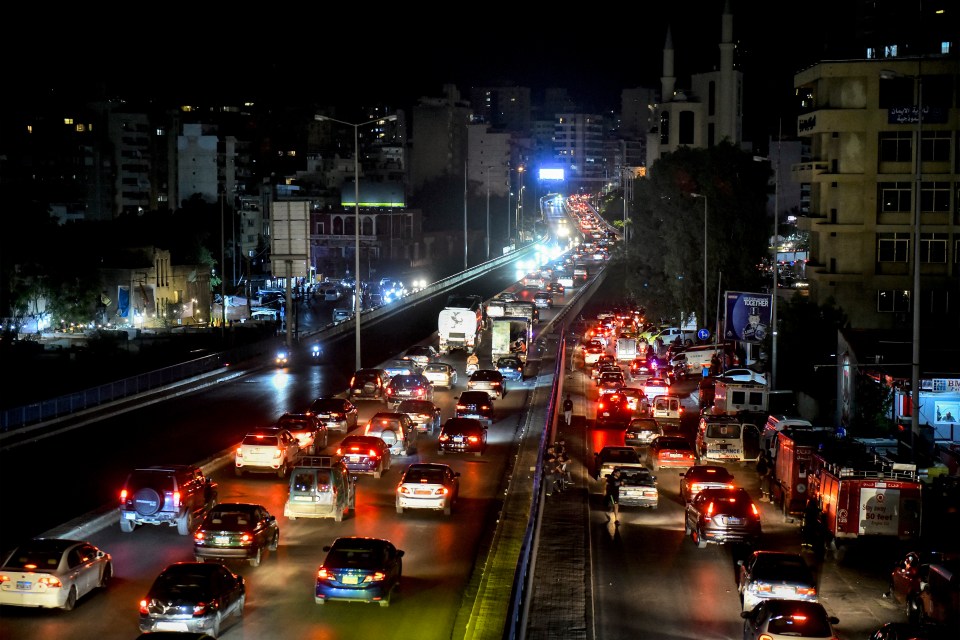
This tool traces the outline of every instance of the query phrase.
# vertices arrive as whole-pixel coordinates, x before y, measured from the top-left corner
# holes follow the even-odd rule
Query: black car
[[[762,534],[760,510],[746,490],[742,488],[725,489],[715,488],[702,489],[686,506],[685,532],[699,548],[705,548],[708,543],[721,544],[731,542],[745,543],[755,547]]]
[[[458,398],[454,415],[458,418],[472,418],[481,421],[488,426],[492,425],[494,416],[494,410],[493,401],[490,397],[487,391],[465,391]]]
[[[401,375],[395,375],[389,382],[385,390],[388,402],[398,404],[405,400],[423,400],[432,401],[433,397],[433,387],[428,379],[424,375],[419,374]]]
[[[390,377],[385,370],[376,368],[365,368],[356,371],[351,378],[348,391],[349,400],[374,400],[387,402],[386,389]]]
[[[452,418],[447,420],[441,430],[438,440],[438,453],[442,455],[449,452],[462,453],[472,453],[479,457],[485,452],[487,445],[487,430],[479,420],[470,418]]]
[[[598,399],[596,413],[595,426],[599,428],[612,427],[624,427],[629,424],[633,413],[625,396],[618,393],[609,393],[603,395]]]
[[[390,469],[391,463],[390,447],[380,437],[364,435],[350,435],[341,441],[336,452],[342,459],[348,470],[352,473],[372,474],[374,478],[380,478],[382,473]]]
[[[217,638],[226,620],[235,614],[238,619],[242,618],[245,601],[245,579],[218,563],[178,562],[165,568],[157,578],[139,605],[139,627],[141,632],[165,631],[174,630],[197,633],[203,632]]]
[[[217,484],[205,476],[199,467],[191,465],[165,465],[136,469],[129,474],[120,493],[119,524],[122,532],[130,533],[139,525],[146,524],[176,526],[180,535],[187,536],[218,501]]]
[[[358,420],[358,407],[348,399],[335,397],[321,397],[314,400],[309,408],[309,412],[314,414],[324,423],[328,430],[334,430],[345,433],[357,426]]]
[[[263,505],[247,503],[221,503],[208,513],[206,517],[194,534],[194,554],[196,561],[201,562],[208,558],[221,559],[246,559],[254,567],[259,566],[264,549],[274,551],[278,548],[280,533],[276,518]]]

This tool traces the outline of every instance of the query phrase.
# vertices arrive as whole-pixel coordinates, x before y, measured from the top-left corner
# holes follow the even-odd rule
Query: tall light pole
[[[692,197],[697,198],[702,198],[704,201],[704,213],[703,217],[704,221],[703,234],[703,317],[699,326],[707,327],[707,258],[708,206],[708,199],[706,195],[695,193],[691,193]]]
[[[516,230],[518,234],[518,244],[521,244],[523,239],[522,234],[523,225],[522,224],[522,210],[523,192],[524,188],[523,181],[524,166],[521,164],[518,168],[519,188],[518,195],[517,218]]]
[[[354,127],[354,171],[355,193],[355,272],[354,276],[355,282],[354,307],[355,329],[355,369],[359,371],[361,367],[361,290],[360,267],[360,229],[359,206],[359,148],[358,133],[359,127],[370,124],[397,120],[397,115],[391,115],[359,123],[352,123],[317,114],[314,119],[321,122],[328,121]]]
[[[508,202],[506,219],[507,225],[507,243],[509,246],[512,238],[511,220],[512,216],[512,199],[513,193],[510,189],[508,184]]]
[[[489,261],[490,257],[490,196],[489,177],[486,171],[484,175],[486,184],[486,260]]]
[[[916,436],[919,432],[920,394],[920,297],[921,285],[920,274],[921,250],[921,198],[922,176],[922,126],[923,108],[921,62],[918,58],[916,75],[910,75],[888,70],[880,70],[880,78],[887,79],[902,77],[913,79],[917,103],[916,124],[916,137],[913,150],[915,170],[914,180],[913,245],[913,261],[912,270],[913,280],[911,296],[912,316],[912,350],[910,395],[911,399],[911,435],[910,439],[911,459],[916,462]]]
[[[467,162],[465,162],[464,179],[464,214],[463,218],[464,226],[464,271],[468,270],[468,234],[467,211],[468,185]]]

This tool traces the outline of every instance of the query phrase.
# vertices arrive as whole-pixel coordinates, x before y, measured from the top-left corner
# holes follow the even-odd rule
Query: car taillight
[[[798,595],[802,595],[807,596],[814,597],[818,594],[816,588],[812,587],[798,587],[796,591]]]
[[[461,404],[457,404],[456,407],[456,409],[461,411],[466,409],[466,405]]]
[[[249,543],[253,541],[253,536],[248,533],[245,533],[241,535],[240,539],[241,543],[245,544]]]
[[[52,576],[44,576],[37,580],[38,584],[44,585],[48,588],[60,588],[63,586],[61,581],[57,578]]]
[[[179,491],[175,491],[172,495],[173,507],[175,509],[179,509],[181,504],[181,495]]]
[[[0,585],[1,585],[5,583],[10,582],[11,579],[9,575],[4,574],[0,574]]]
[[[370,449],[367,454],[369,457],[373,458],[377,458],[379,455],[377,451],[372,449]]]
[[[391,387],[388,387],[386,390],[387,395],[393,395],[394,391],[395,390]]]
[[[605,408],[605,404],[602,402],[598,402],[598,409],[602,410],[603,409]]]
[[[695,493],[693,494],[699,493],[702,489],[702,485],[699,483],[692,483],[690,489],[691,493]]]
[[[469,436],[468,438],[468,442],[472,443],[470,444],[475,444],[479,442],[480,440],[478,436]]]
[[[328,571],[325,567],[319,567],[317,575],[318,579],[327,579],[331,576],[330,575]]]
[[[236,457],[238,458],[242,458],[243,456],[242,447],[238,447],[236,451]]]
[[[196,541],[200,542],[204,540],[205,536],[204,532],[200,531],[196,531],[194,535]]]
[[[120,493],[120,500],[121,504],[125,504],[126,501],[128,496],[128,493],[126,489],[122,489]]]
[[[712,517],[714,510],[715,507],[713,502],[710,502],[708,505],[706,510],[706,514],[705,514],[708,519]]]
[[[446,442],[448,439],[449,441],[449,436],[446,434],[441,433],[439,437],[439,441],[444,442]]]
[[[149,613],[148,608],[148,604],[147,600],[141,600],[139,603],[139,613],[142,615],[146,615]]]
[[[386,574],[382,572],[375,572],[375,573],[367,577],[366,580],[372,582],[377,582],[382,581],[386,578]]]
[[[424,396],[425,392],[425,390],[421,388],[416,389],[416,393],[417,397],[421,397]]]
[[[282,458],[283,454],[283,453],[282,449],[278,448],[274,450],[272,458],[277,459]]]
[[[206,615],[210,607],[210,603],[200,602],[193,606],[192,616],[197,617]]]
[[[437,493],[440,495],[447,495],[451,492],[450,491],[447,487],[443,487],[439,489],[438,488]]]
[[[754,516],[758,518],[760,517],[760,512],[756,504],[755,503],[751,503],[751,510]]]

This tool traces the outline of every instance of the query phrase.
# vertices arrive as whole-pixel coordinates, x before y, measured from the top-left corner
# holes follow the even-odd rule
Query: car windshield
[[[398,408],[400,412],[409,413],[433,413],[434,405],[428,401],[414,400],[407,400],[400,403]]]
[[[314,402],[311,409],[316,412],[338,412],[343,410],[343,401],[338,399],[334,399],[319,399]]]
[[[439,373],[446,374],[448,370],[447,366],[443,364],[429,364],[424,370],[425,372],[430,373]]]
[[[516,368],[520,363],[519,359],[513,358],[502,358],[498,360],[497,366],[503,368]]]
[[[219,511],[211,512],[204,524],[209,527],[214,527],[226,529],[237,529],[247,527],[253,523],[252,515],[249,511],[234,510],[229,511]]]
[[[300,493],[312,492],[315,488],[322,491],[329,490],[331,479],[331,471],[323,469],[313,469],[308,471],[306,470],[296,472],[293,477],[292,484],[292,491]]]
[[[411,468],[406,473],[404,477],[404,483],[442,484],[444,480],[444,474],[441,469],[425,468]]]

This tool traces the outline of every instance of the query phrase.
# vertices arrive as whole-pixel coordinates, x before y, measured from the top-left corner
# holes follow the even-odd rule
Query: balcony
[[[830,165],[829,161],[811,161],[801,163],[793,164],[790,169],[790,179],[791,183],[810,183],[814,181],[814,177],[821,174],[828,173]]]

